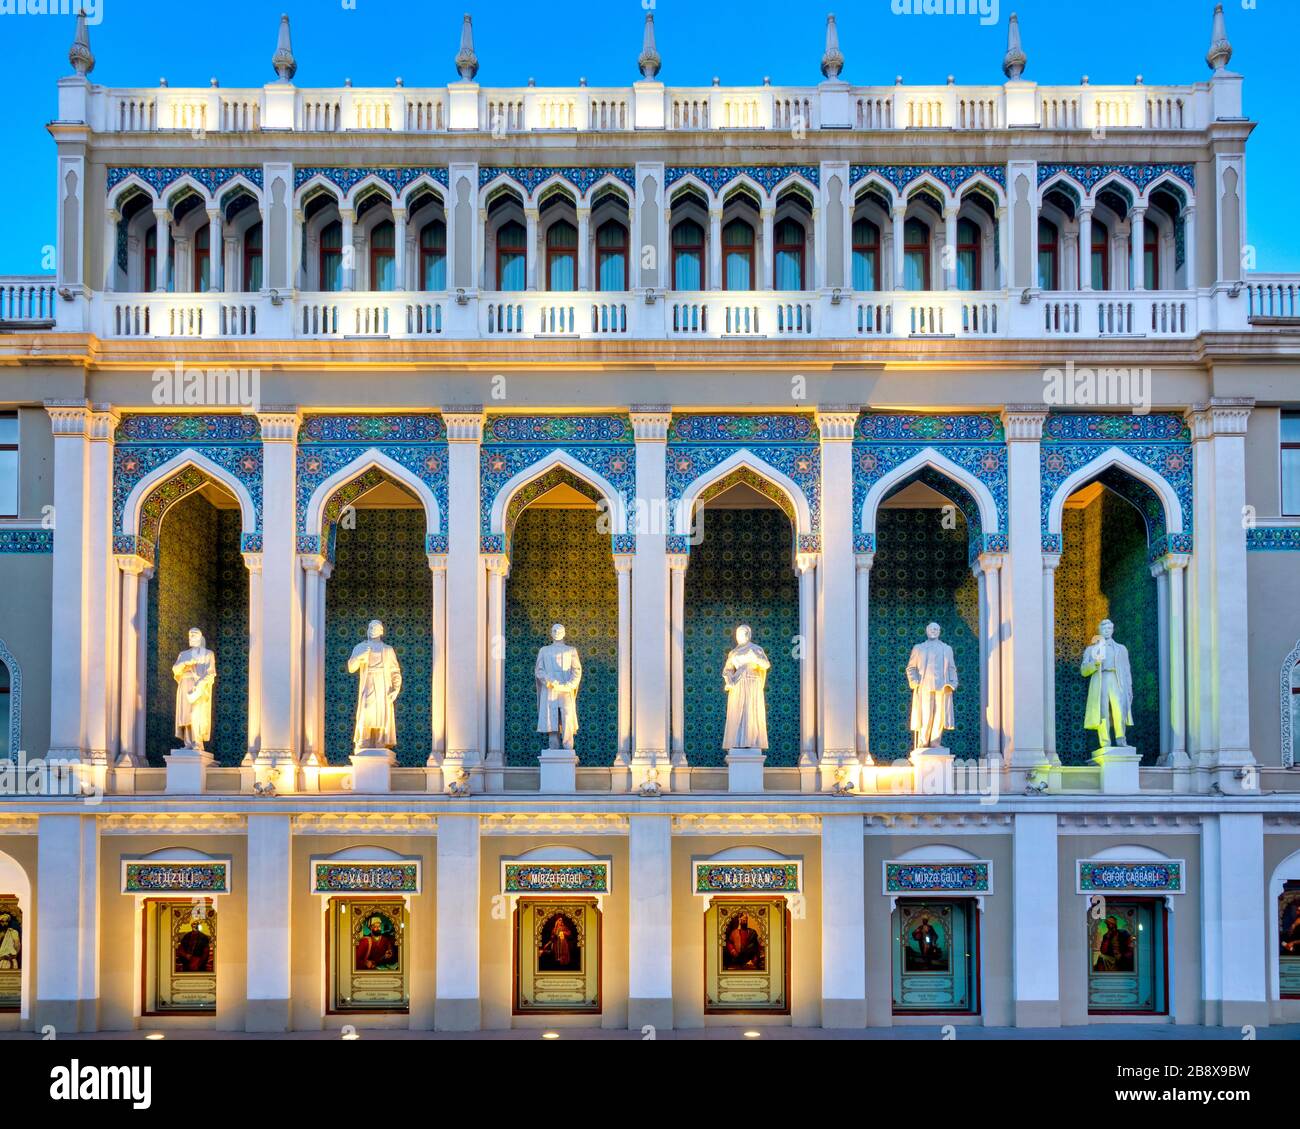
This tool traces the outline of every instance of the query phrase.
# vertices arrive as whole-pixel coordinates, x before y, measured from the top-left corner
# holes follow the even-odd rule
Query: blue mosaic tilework
[[[1105,177],[1117,172],[1142,192],[1159,177],[1168,171],[1179,177],[1191,187],[1195,188],[1195,170],[1192,164],[1129,164],[1123,165],[1091,164],[1047,164],[1037,165],[1037,179],[1040,186],[1058,173],[1065,173],[1090,193]]]
[[[1246,531],[1247,550],[1253,552],[1268,552],[1289,551],[1300,552],[1300,527],[1271,527],[1257,526]]]
[[[429,166],[399,167],[363,167],[308,166],[294,168],[294,185],[295,191],[318,175],[333,184],[345,194],[368,177],[373,176],[392,187],[399,196],[409,185],[422,176],[427,176],[446,187],[450,184],[447,167]]]
[[[966,183],[976,176],[982,174],[1004,189],[1006,185],[1006,166],[989,165],[925,166],[864,165],[850,166],[850,184],[855,185],[876,173],[902,192],[912,183],[927,174],[946,186],[951,192],[956,192]]]
[[[48,554],[53,552],[54,540],[54,531],[45,529],[2,529],[0,533],[0,554]]]
[[[668,166],[665,170],[665,188],[689,176],[698,179],[716,194],[738,177],[747,176],[761,186],[769,195],[782,183],[793,176],[801,176],[815,186],[820,186],[820,167],[812,165],[777,165],[773,166]]]
[[[212,193],[236,177],[241,175],[260,189],[263,185],[263,169],[259,166],[235,167],[162,167],[140,166],[110,166],[107,171],[107,189],[110,193],[116,186],[132,176],[137,177],[160,194],[183,177],[189,176]]]
[[[584,196],[598,181],[607,176],[613,176],[635,190],[635,170],[633,166],[581,167],[514,167],[484,166],[479,169],[480,189],[502,175],[516,182],[530,195],[546,181],[557,175],[568,181]]]

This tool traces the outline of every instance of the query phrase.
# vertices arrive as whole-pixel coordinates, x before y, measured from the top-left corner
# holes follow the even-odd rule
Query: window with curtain
[[[1159,230],[1149,219],[1144,226],[1144,284],[1146,289],[1151,290],[1160,289]]]
[[[522,224],[512,220],[502,225],[497,232],[496,244],[497,284],[500,291],[522,291],[526,289],[526,230]]]
[[[395,225],[390,221],[383,221],[375,226],[371,231],[369,243],[369,272],[370,290],[375,291],[391,291],[397,288],[395,257]]]
[[[1109,233],[1105,225],[1094,218],[1092,230],[1092,251],[1091,258],[1092,286],[1094,290],[1104,291],[1109,289],[1110,277]]]
[[[956,269],[957,289],[967,291],[972,291],[981,289],[981,233],[978,225],[968,219],[959,219],[957,226],[957,256]]]
[[[1281,425],[1282,512],[1286,516],[1300,516],[1300,411],[1282,412]]]
[[[673,228],[673,284],[675,290],[697,291],[703,289],[703,273],[705,234],[702,226],[693,220],[684,220]]]
[[[255,223],[245,234],[243,244],[243,289],[250,292],[262,289],[263,271],[263,228],[261,223]]]
[[[776,225],[774,233],[774,264],[775,270],[774,289],[781,291],[800,291],[804,289],[806,235],[803,225],[793,218],[787,218]]]
[[[340,221],[334,221],[324,227],[320,234],[319,264],[320,287],[322,291],[332,292],[342,290],[343,277],[342,226]]]
[[[19,450],[18,417],[17,412],[0,413],[0,517],[14,518],[18,517],[18,464]]]
[[[917,219],[906,220],[904,228],[904,289],[916,291],[926,291],[930,289],[931,248],[929,227]]]
[[[157,233],[156,226],[149,226],[145,236],[143,256],[143,289],[150,292],[155,291],[157,287]]]
[[[194,248],[193,259],[193,284],[195,292],[207,292],[211,277],[211,261],[210,228],[205,224],[196,230],[193,243]]]
[[[610,220],[600,225],[597,231],[597,286],[600,291],[620,292],[627,290],[628,230],[623,224]]]
[[[419,269],[421,289],[425,291],[441,291],[446,289],[446,226],[442,220],[434,220],[423,227],[420,234]]]
[[[725,225],[722,233],[723,253],[723,289],[730,291],[747,291],[753,289],[754,269],[754,248],[755,234],[753,226],[742,220],[736,219]]]
[[[1038,286],[1044,290],[1059,290],[1058,236],[1056,226],[1048,220],[1040,219],[1038,227]]]
[[[578,239],[576,227],[566,221],[561,220],[551,224],[546,233],[547,289],[554,291],[573,291],[577,289],[577,249]]]
[[[880,289],[880,231],[876,225],[865,219],[860,219],[854,222],[852,231],[853,249],[853,288],[857,291],[874,291]]]

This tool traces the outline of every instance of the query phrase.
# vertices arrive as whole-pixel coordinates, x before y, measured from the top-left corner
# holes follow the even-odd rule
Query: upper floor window
[[[799,291],[804,289],[804,281],[806,238],[804,227],[797,220],[787,218],[776,225],[774,242],[775,258],[775,271],[774,288],[779,291]]]
[[[319,257],[319,269],[320,287],[322,291],[341,291],[343,286],[343,263],[342,226],[340,221],[333,221],[322,230],[320,238]]]
[[[705,234],[701,225],[692,220],[684,220],[673,228],[673,285],[676,290],[701,290],[703,286],[703,269]]]
[[[440,291],[446,289],[446,226],[442,220],[434,220],[426,225],[420,232],[419,268],[421,289],[425,291]]]
[[[865,219],[860,219],[854,222],[852,231],[853,249],[853,288],[857,291],[872,291],[880,289],[880,231],[876,225]]]
[[[577,289],[577,229],[564,219],[551,224],[546,233],[546,257],[547,289],[554,291],[573,291]]]
[[[917,219],[906,220],[904,231],[904,286],[906,290],[925,291],[930,290],[930,229],[921,221]]]
[[[18,416],[16,412],[0,413],[0,517],[18,517]]]
[[[755,234],[752,225],[737,218],[726,225],[722,232],[723,252],[723,289],[730,291],[747,291],[753,289],[754,267],[754,250]]]
[[[261,291],[263,282],[263,228],[260,222],[251,226],[245,234],[243,244],[243,270],[242,277],[244,290],[250,292]]]
[[[145,235],[143,257],[143,287],[145,291],[152,292],[160,289],[158,270],[157,237],[157,228],[156,225],[149,227]]]
[[[194,239],[193,288],[195,292],[206,292],[209,288],[212,275],[210,235],[210,226],[204,225],[196,230]]]
[[[1159,248],[1160,236],[1158,228],[1148,220],[1144,228],[1144,246],[1143,250],[1144,272],[1144,285],[1146,290],[1158,290],[1160,286],[1160,257]]]
[[[610,220],[600,225],[597,231],[597,286],[600,291],[626,291],[627,285],[628,231],[623,224]]]
[[[1038,227],[1038,287],[1043,290],[1056,290],[1060,288],[1058,232],[1056,226],[1048,220],[1040,219]]]
[[[1282,508],[1283,516],[1300,516],[1300,412],[1282,412],[1281,428]]]
[[[978,225],[968,219],[959,219],[957,226],[957,286],[959,290],[971,291],[981,289],[981,233]]]
[[[1109,289],[1110,271],[1109,232],[1104,224],[1094,219],[1092,230],[1091,272],[1092,278],[1092,289],[1104,291]]]
[[[498,289],[504,291],[523,291],[526,287],[526,251],[527,235],[524,226],[511,219],[497,230],[497,279]]]
[[[390,291],[397,288],[395,265],[395,225],[390,221],[382,221],[371,230],[369,251],[370,289],[376,291]]]

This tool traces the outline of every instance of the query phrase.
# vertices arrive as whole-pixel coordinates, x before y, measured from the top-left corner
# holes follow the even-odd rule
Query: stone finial
[[[821,70],[824,77],[831,81],[839,80],[845,61],[839,45],[836,17],[830,13],[827,18],[826,39],[826,47],[821,63]]]
[[[1223,5],[1219,2],[1214,9],[1211,46],[1206,58],[1207,63],[1215,74],[1224,73],[1233,53],[1233,48],[1227,36]]]
[[[1022,48],[1018,18],[1017,14],[1012,13],[1009,19],[1008,30],[1008,48],[1003,61],[1003,72],[1010,81],[1018,81],[1021,77],[1027,63],[1027,57]]]
[[[296,60],[291,47],[290,26],[288,14],[281,14],[276,50],[273,56],[272,65],[280,81],[287,83],[292,82],[297,70]]]
[[[646,14],[642,50],[638,60],[638,64],[642,77],[649,81],[655,80],[660,72],[662,61],[656,47],[654,17],[651,12]]]
[[[479,62],[474,50],[472,20],[471,14],[466,13],[463,18],[460,40],[460,46],[455,59],[455,64],[461,80],[467,82],[473,82],[479,70]]]
[[[84,78],[94,70],[95,58],[90,47],[86,13],[83,9],[78,12],[74,40],[69,52],[69,61],[77,75]]]

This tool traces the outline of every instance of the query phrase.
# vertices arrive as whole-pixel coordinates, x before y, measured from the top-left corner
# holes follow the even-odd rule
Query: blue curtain
[[[374,269],[375,277],[372,281],[372,289],[378,291],[390,291],[396,288],[395,259],[392,254],[375,255],[374,262]]]
[[[778,251],[775,258],[776,278],[776,289],[780,291],[799,291],[803,289],[802,270],[801,258],[797,253],[789,251]]]
[[[957,266],[957,286],[959,290],[969,291],[979,289],[978,280],[976,276],[976,252],[968,251],[958,251]]]
[[[526,260],[523,252],[516,253],[502,253],[500,260],[500,271],[501,277],[497,288],[502,291],[523,291],[526,286]]]
[[[626,289],[626,258],[622,253],[616,254],[606,254],[601,258],[599,272],[599,286],[602,291],[622,291]]]
[[[925,289],[925,256],[927,252],[915,251],[905,252],[904,275],[905,289],[916,291]]]
[[[702,255],[698,252],[679,251],[674,254],[674,288],[678,290],[697,291],[702,289]]]
[[[576,289],[576,257],[566,256],[554,256],[549,263],[549,270],[548,289],[552,291],[572,291]]]
[[[726,289],[730,291],[746,291],[752,289],[752,285],[749,254],[745,253],[728,252],[726,260],[726,276],[727,282]]]
[[[877,272],[877,256],[875,251],[855,251],[853,255],[853,288],[857,291],[873,291],[878,289]]]
[[[427,291],[440,291],[446,289],[446,258],[444,253],[439,255],[426,256],[424,260],[424,274],[422,282],[423,289]]]
[[[322,273],[321,286],[323,291],[336,292],[342,290],[342,252],[327,252],[322,258]]]

